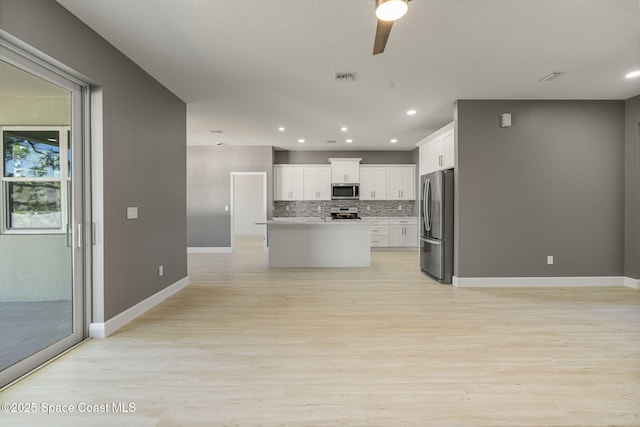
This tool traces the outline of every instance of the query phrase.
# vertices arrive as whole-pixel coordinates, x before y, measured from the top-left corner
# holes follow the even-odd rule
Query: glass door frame
[[[91,193],[90,130],[89,126],[90,86],[70,70],[6,33],[0,30],[0,60],[69,91],[71,96],[71,118],[70,129],[73,152],[72,161],[71,190],[69,194],[71,210],[71,236],[73,329],[70,335],[0,372],[0,389],[27,374],[81,342],[89,336],[89,326],[91,318],[91,269],[92,261],[91,252],[92,238]]]

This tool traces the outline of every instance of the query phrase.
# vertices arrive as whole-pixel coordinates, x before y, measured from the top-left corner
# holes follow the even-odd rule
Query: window
[[[69,127],[12,127],[1,127],[3,160],[0,166],[2,185],[2,232],[7,233],[65,233],[68,222],[69,208],[67,204],[70,181],[69,164]]]

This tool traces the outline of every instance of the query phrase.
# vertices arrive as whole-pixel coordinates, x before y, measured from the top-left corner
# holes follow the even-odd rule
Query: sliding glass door
[[[85,313],[85,236],[83,224],[88,223],[83,194],[85,165],[83,161],[83,87],[42,63],[25,56],[19,49],[0,40],[0,150],[2,154],[0,165],[0,326],[0,387],[8,383],[79,342],[86,336]]]

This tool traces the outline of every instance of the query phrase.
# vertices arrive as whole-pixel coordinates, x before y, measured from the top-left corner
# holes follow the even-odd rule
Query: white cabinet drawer
[[[371,235],[372,236],[388,236],[389,232],[389,230],[388,226],[382,226],[372,225],[370,229]]]
[[[389,220],[389,224],[392,225],[417,225],[418,221],[417,218],[413,217],[408,217],[406,218],[392,218]]]
[[[389,240],[388,236],[371,236],[371,241],[370,239],[371,247],[388,247],[389,245]]]
[[[388,226],[389,224],[389,219],[385,217],[384,218],[380,217],[381,218],[373,217],[366,217],[361,220],[371,225],[372,227],[375,226]]]

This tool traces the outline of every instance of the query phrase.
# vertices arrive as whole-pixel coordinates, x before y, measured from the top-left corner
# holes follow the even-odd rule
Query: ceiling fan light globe
[[[394,21],[400,18],[406,14],[408,7],[407,0],[376,0],[376,16],[379,20],[386,21]]]

